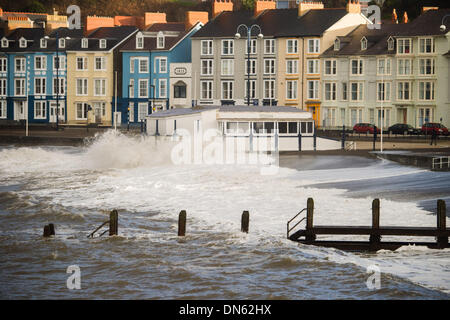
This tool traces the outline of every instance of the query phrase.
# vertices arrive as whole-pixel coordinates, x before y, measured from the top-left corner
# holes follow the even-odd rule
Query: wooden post
[[[381,240],[381,236],[378,234],[378,230],[380,226],[380,200],[378,199],[374,199],[372,203],[372,230],[374,231],[370,236],[369,240],[372,246],[373,245],[377,245],[379,244]]]
[[[437,199],[437,230],[440,231],[445,231],[446,229],[446,204],[444,200],[439,199],[438,201]],[[437,238],[437,242],[438,248],[444,248],[448,246],[448,237],[446,236],[438,236]]]
[[[50,231],[50,227],[49,225],[45,225],[44,228],[43,237],[50,237],[51,233]]]
[[[116,235],[118,234],[118,214],[117,210],[113,210],[110,212],[109,231],[109,236]]]
[[[55,235],[55,230],[54,225],[52,222],[50,225],[49,223],[50,235],[53,236]]]
[[[308,198],[307,201],[307,212],[306,231],[306,241],[313,241],[316,239],[316,235],[312,232],[313,224],[314,204],[314,202],[313,198]]]
[[[241,232],[243,232],[248,233],[249,229],[249,212],[247,211],[243,211],[241,219]]]
[[[183,210],[179,213],[178,228],[178,236],[185,236],[186,228],[186,212],[187,211]]]

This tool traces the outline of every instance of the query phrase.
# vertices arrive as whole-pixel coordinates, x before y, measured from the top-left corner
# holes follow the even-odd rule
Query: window
[[[287,54],[297,54],[298,52],[298,43],[297,39],[288,39],[287,42]]]
[[[298,60],[286,60],[286,74],[298,74]]]
[[[76,95],[79,96],[84,96],[88,95],[88,79],[86,78],[77,78],[76,81]]]
[[[233,81],[222,81],[221,85],[222,87],[222,99],[226,100],[233,99]]]
[[[264,42],[264,54],[274,54],[275,52],[275,39],[265,39]]]
[[[264,99],[274,99],[275,97],[275,80],[264,80]]]
[[[279,134],[298,134],[298,123],[296,122],[278,122],[278,130]]]
[[[7,90],[7,79],[5,78],[0,78],[0,96],[6,96]]]
[[[419,82],[419,100],[428,100],[428,101],[436,99],[435,98],[435,89],[434,82],[426,81],[421,81],[423,82]]]
[[[64,56],[53,57],[53,69],[56,70],[65,70],[66,66],[66,57]]]
[[[148,97],[148,79],[139,79],[139,98],[143,98]]]
[[[25,96],[25,79],[23,78],[16,78],[14,82],[15,83],[15,87],[14,92],[15,92],[15,96]]]
[[[367,39],[363,37],[361,40],[361,51],[367,50],[368,44],[368,43]]]
[[[161,30],[159,33],[158,31],[157,40],[157,49],[161,49],[165,47],[165,38]]]
[[[377,101],[390,101],[390,99],[391,93],[390,95],[391,84],[388,82],[380,82],[378,83],[377,84]]]
[[[2,119],[6,119],[7,117],[7,105],[6,100],[0,100],[0,118]]]
[[[88,107],[88,103],[78,102],[76,104],[76,120],[85,120],[87,119]]]
[[[398,39],[397,42],[397,54],[408,54],[412,53],[411,43],[411,39]]]
[[[34,87],[35,95],[45,95],[46,93],[46,78],[35,78]]]
[[[106,69],[106,58],[104,57],[95,57],[94,70],[99,71],[105,71]]]
[[[129,90],[129,96],[130,98],[134,98],[134,90],[135,92],[134,83],[135,85],[134,79],[130,79],[129,88],[128,86]]]
[[[100,39],[99,42],[99,48],[101,49],[105,49],[107,44],[107,43],[106,39]]]
[[[65,48],[65,46],[66,42],[64,38],[60,38],[58,43],[58,47],[61,48]]]
[[[2,38],[1,43],[1,47],[4,48],[8,48],[9,44],[9,42],[6,38]]]
[[[76,70],[80,71],[87,70],[87,57],[77,57],[76,62],[77,60],[77,63]]]
[[[144,38],[142,34],[142,33],[139,32],[136,37],[136,49],[143,49],[144,47]]]
[[[433,53],[435,52],[435,48],[433,38],[423,38],[419,39],[419,52],[422,53]]]
[[[213,95],[213,82],[211,81],[201,81],[200,84],[201,90],[200,95],[201,99],[208,99],[208,100],[212,99]]]
[[[201,43],[201,55],[212,55],[213,53],[213,41],[211,40],[202,40]]]
[[[411,59],[399,59],[397,60],[398,68],[398,75],[411,75],[412,73],[412,66]]]
[[[320,39],[309,39],[308,42],[308,53],[319,53],[320,51]]]
[[[264,74],[275,74],[275,59],[264,59]]]
[[[40,40],[40,47],[43,48],[47,48],[47,40],[43,38],[41,39]]]
[[[319,74],[319,60],[317,59],[311,59],[307,60],[307,74]]]
[[[0,72],[7,72],[7,58],[5,57],[1,57],[0,60]]]
[[[390,37],[388,40],[388,50],[390,50],[390,51],[394,50],[394,47],[395,43],[394,39]]]
[[[135,121],[134,112],[134,103],[132,102],[130,102],[128,106],[128,118],[129,122],[133,122]]]
[[[356,123],[361,123],[362,121],[362,110],[360,109],[350,109],[351,123],[352,128]]]
[[[428,58],[424,59],[419,59],[419,74],[422,75],[434,75],[435,73],[435,59],[431,58]]]
[[[351,74],[354,75],[362,75],[363,73],[363,60],[361,59],[352,59],[351,62]]]
[[[45,56],[35,56],[35,70],[46,70],[47,66],[46,60],[47,62],[47,57]]]
[[[202,59],[201,62],[201,75],[213,75],[213,59]]]
[[[130,59],[130,73],[134,73],[135,67],[135,62],[137,58],[133,58],[135,57],[131,58]]]
[[[159,97],[162,98],[166,98],[167,96],[167,79],[159,79]]]
[[[63,95],[65,94],[65,78],[53,78],[53,94],[56,95],[56,94]],[[59,87],[58,85],[59,82]]]
[[[410,89],[411,87],[411,83],[409,82],[398,82],[397,89],[398,87],[397,95],[397,99],[401,101],[406,101],[411,100],[411,93]]]
[[[234,73],[234,59],[222,59],[221,62],[221,75],[226,76],[232,76]]]
[[[34,118],[37,119],[46,119],[46,102],[44,101],[35,101],[34,106]]]
[[[286,82],[286,99],[290,100],[294,100],[297,99],[297,80],[289,80],[287,81]]]
[[[27,40],[23,38],[22,37],[19,41],[19,47],[22,48],[26,48],[27,46]]]
[[[148,73],[149,71],[149,63],[148,58],[139,58],[138,61],[138,67],[139,73]]]
[[[106,115],[106,103],[104,102],[94,102],[93,104],[94,110],[100,110],[100,113],[102,117],[105,117]]]
[[[138,121],[144,121],[146,116],[148,115],[148,103],[139,103],[138,106]]]
[[[335,60],[325,60],[324,63],[325,74],[328,75],[336,75],[337,73],[337,61]]]
[[[249,122],[226,122],[226,124],[225,129],[226,129],[225,133],[228,135],[232,135],[241,134],[248,135],[250,130]]]
[[[250,80],[250,98],[252,99],[256,98],[256,80]],[[248,96],[247,94],[248,86],[248,81],[245,81],[245,87],[244,96],[246,100]]]
[[[106,79],[94,79],[94,96],[105,96],[106,94]]]
[[[256,54],[257,52],[257,40],[255,39],[250,39],[250,50],[250,54]],[[246,40],[246,54],[248,54],[249,53],[248,50],[248,40]]]
[[[342,100],[347,101],[348,99],[348,83],[346,82],[342,82]]]
[[[234,44],[233,40],[222,40],[222,55],[233,55],[234,53],[234,47],[233,49]]]
[[[156,58],[156,60],[159,66],[159,73],[167,73],[167,58],[165,57],[159,57],[161,58]],[[156,65],[155,66],[156,68]],[[155,71],[156,73],[156,70]]]
[[[308,99],[312,99],[315,100],[319,99],[319,80],[308,80],[307,83],[307,95]]]
[[[186,98],[186,84],[180,81],[174,85],[174,98]]]
[[[88,39],[84,38],[81,40],[81,48],[88,48]]]
[[[391,59],[389,58],[382,58],[377,60],[377,74],[380,75],[390,75],[391,73]]]
[[[362,101],[363,99],[363,83],[361,82],[352,82],[350,85],[351,92],[350,92],[351,94],[350,99],[351,97],[351,101]]]
[[[259,134],[271,134],[275,132],[275,123],[273,122],[254,122],[252,123],[253,131],[254,133]]]
[[[336,90],[337,84],[334,82],[329,82],[324,84],[324,90],[325,100],[328,101],[335,101],[336,99]]]
[[[433,122],[434,117],[434,113],[432,108],[419,108],[418,111],[418,123],[420,127],[424,124],[428,122]]]
[[[248,59],[246,59],[245,62],[245,74],[248,75],[249,73],[249,67],[250,69],[250,75],[256,75],[257,71],[256,64],[256,59],[250,59],[250,63],[248,65]]]
[[[324,113],[323,117],[324,122],[324,126],[332,127],[336,126],[336,108],[324,108],[323,113]]]
[[[340,49],[340,41],[337,37],[334,42],[334,51],[339,51]]]
[[[19,57],[21,58],[15,58],[15,72],[25,72],[26,60],[24,57]]]

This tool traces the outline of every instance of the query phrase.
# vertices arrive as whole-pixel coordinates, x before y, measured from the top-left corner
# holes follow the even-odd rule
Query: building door
[[[320,106],[314,105],[312,105],[307,107],[307,110],[312,113],[312,118],[314,119],[316,127],[320,125]]]
[[[51,103],[50,101],[49,114],[49,122],[52,123],[56,123],[57,119],[57,110],[58,112],[58,120],[59,122],[63,122],[65,119],[65,113],[64,106],[59,101],[59,108],[57,108],[57,103],[52,101]]]
[[[26,109],[25,111],[27,101],[15,101],[14,104],[14,120],[18,121],[21,120],[25,120],[26,118]]]
[[[407,124],[407,109],[405,108],[399,108],[397,112],[397,122],[405,124]]]
[[[95,123],[101,123],[102,121],[102,112],[101,105],[99,104],[95,104],[94,113],[95,119]]]

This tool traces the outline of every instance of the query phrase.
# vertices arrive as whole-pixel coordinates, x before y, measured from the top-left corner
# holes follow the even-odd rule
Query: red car
[[[354,125],[353,130],[354,133],[368,133],[373,134],[374,132],[374,125],[369,123],[358,123]],[[379,133],[381,132],[379,128],[377,128],[377,133]]]
[[[448,129],[446,127],[439,123],[425,123],[422,127],[422,134],[429,135],[431,135],[434,130],[437,135],[448,135],[449,133]]]

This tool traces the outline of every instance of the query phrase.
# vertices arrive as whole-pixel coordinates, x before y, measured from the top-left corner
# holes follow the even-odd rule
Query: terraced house
[[[44,30],[39,28],[17,28],[8,35],[1,37],[0,44],[1,48],[0,53],[0,121],[18,121],[27,119],[31,123],[55,123],[57,119],[57,109],[60,122],[66,122],[66,51],[64,38],[56,38],[53,33],[49,36],[44,36]]]
[[[101,27],[96,29],[85,36],[69,40],[67,49],[67,72],[70,76],[67,80],[67,121],[68,125],[85,125],[94,124],[100,126],[111,126],[113,114],[114,101],[114,80],[115,70],[119,74],[121,67],[120,56],[118,53],[118,47],[139,30],[133,26],[121,26],[119,27]]]
[[[359,122],[368,122],[384,128],[396,123],[406,123],[419,128],[426,122],[440,122],[447,126],[450,125],[449,65],[450,45],[448,38],[449,20],[442,21],[444,16],[450,13],[450,9],[432,9],[425,12],[412,22],[407,24],[381,25],[381,29],[368,30],[365,26],[360,26],[344,37],[336,37],[334,44],[321,57],[322,71],[322,111],[323,125],[331,128],[344,125],[351,126]],[[448,27],[444,32],[439,29],[442,22]]]
[[[231,1],[213,1],[213,19],[192,37],[192,67],[195,84],[194,98],[201,105],[236,104],[241,105],[247,103],[247,93],[248,73],[250,73],[250,98],[254,104],[267,105],[274,104],[292,106],[312,112],[317,125],[320,125],[321,103],[320,85],[321,77],[321,67],[319,61],[319,55],[332,44],[336,36],[344,36],[359,25],[370,23],[361,13],[361,7],[358,1],[351,0],[345,9],[326,9],[321,2],[300,1],[298,8],[286,9],[275,9],[276,2],[257,0],[254,12],[235,12]],[[247,26],[258,25],[253,30],[250,46],[250,68],[248,64],[247,35],[245,28],[237,28],[242,24]],[[243,35],[238,40],[235,36],[238,31]],[[262,38],[255,36],[261,31]]]

